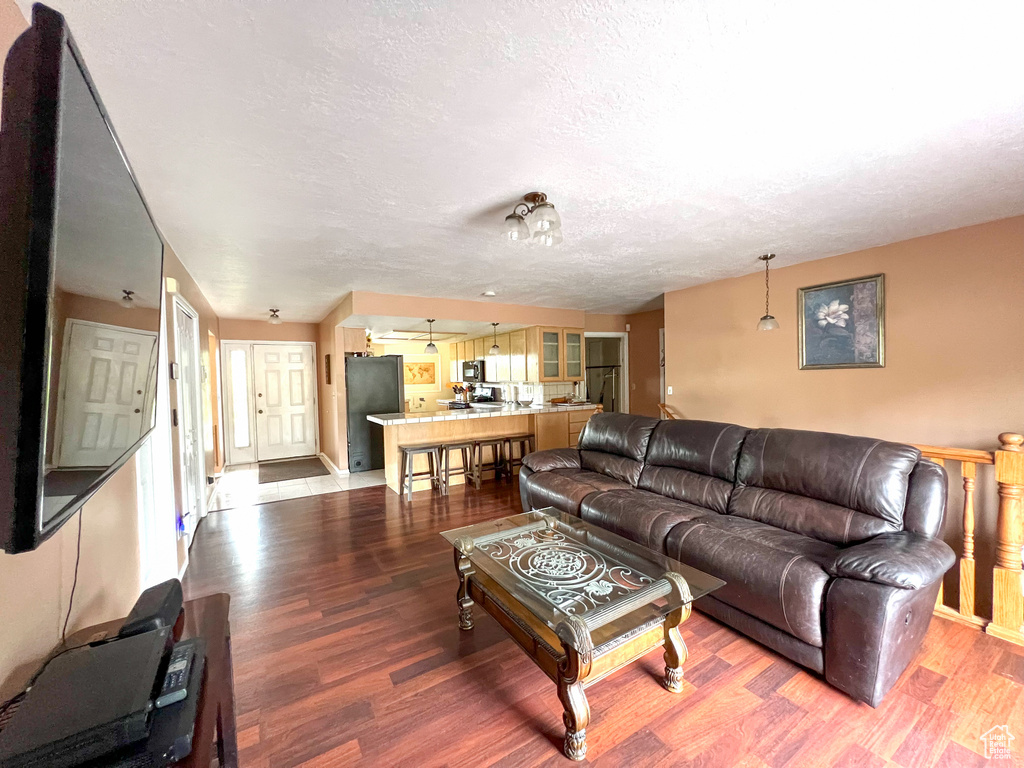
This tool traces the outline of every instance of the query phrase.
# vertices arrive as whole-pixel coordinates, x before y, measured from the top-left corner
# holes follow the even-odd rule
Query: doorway
[[[240,341],[223,341],[222,345],[225,430],[226,464],[232,465],[316,455],[319,450],[315,363],[315,344],[310,342],[277,343]]]
[[[586,367],[585,374],[588,397],[591,402],[602,405],[605,412],[629,413],[628,390],[628,335],[619,333],[593,334],[587,333],[586,338]]]
[[[200,349],[198,313],[179,296],[174,296],[174,325],[177,389],[177,423],[181,456],[182,500],[182,520],[186,534],[191,538],[203,512],[205,457],[202,430],[202,406]]]

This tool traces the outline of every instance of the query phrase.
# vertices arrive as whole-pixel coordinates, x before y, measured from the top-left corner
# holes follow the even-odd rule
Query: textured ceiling
[[[272,305],[290,320],[319,320],[349,289],[471,299],[492,288],[500,301],[603,311],[630,311],[668,290],[758,270],[757,254],[773,249],[779,266],[1024,212],[1024,85],[1019,56],[1024,4],[1018,2],[647,2],[642,0],[463,2],[209,2],[205,0],[53,0],[67,17],[157,218],[173,247],[222,316],[263,318]],[[550,250],[500,240],[498,228],[516,198],[535,189],[546,192],[562,215],[565,243]]]

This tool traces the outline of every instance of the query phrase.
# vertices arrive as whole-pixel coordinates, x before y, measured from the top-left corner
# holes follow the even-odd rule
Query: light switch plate
[[[673,393],[673,388],[672,386],[668,386],[667,389],[667,393],[668,395],[672,395]]]

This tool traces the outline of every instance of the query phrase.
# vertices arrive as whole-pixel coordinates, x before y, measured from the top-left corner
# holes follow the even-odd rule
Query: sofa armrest
[[[841,551],[828,570],[832,576],[870,582],[905,589],[918,589],[937,581],[957,560],[953,551],[945,542],[909,531],[901,531],[879,535],[865,542]]]
[[[569,448],[559,448],[533,452],[523,458],[523,464],[534,472],[548,471],[561,468],[580,469],[581,465],[580,453],[577,449]]]

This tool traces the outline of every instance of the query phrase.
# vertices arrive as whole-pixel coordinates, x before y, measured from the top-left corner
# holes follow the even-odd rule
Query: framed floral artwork
[[[799,347],[800,369],[819,369],[884,367],[884,274],[798,289]]]

